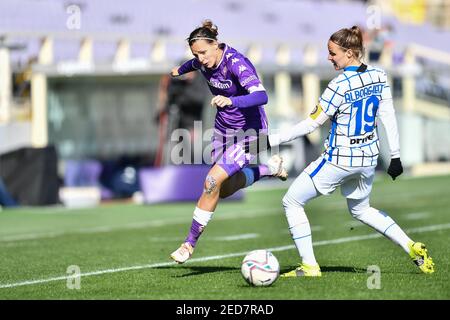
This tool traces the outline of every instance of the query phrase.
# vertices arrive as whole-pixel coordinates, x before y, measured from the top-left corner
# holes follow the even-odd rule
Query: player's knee
[[[379,214],[379,210],[376,209],[369,206],[365,207],[354,207],[350,208],[349,206],[350,215],[351,213],[352,217],[361,221],[363,221],[367,220],[368,217],[375,214]]]
[[[366,211],[364,210],[360,210],[352,208],[349,208],[349,211],[352,217],[358,219],[359,219],[359,217]]]
[[[220,191],[220,186],[217,180],[214,176],[210,175],[207,175],[207,176],[204,183],[204,193],[208,195],[211,195],[216,193]]]
[[[353,218],[359,219],[359,217],[360,217],[366,212],[367,208],[361,208],[349,207],[349,212]]]
[[[289,198],[288,194],[285,194],[283,198],[282,199],[282,204],[285,209],[290,206],[290,196]]]
[[[361,220],[360,218],[365,214],[369,212],[371,208],[372,209],[369,204],[369,201],[365,199],[361,200],[357,199],[347,199],[348,210],[352,216],[353,217],[359,220]]]
[[[301,206],[299,207],[290,207],[285,209],[285,213],[288,224],[291,227],[296,226],[302,224],[309,223],[309,222],[303,207]]]
[[[381,215],[385,217],[387,217],[387,215],[383,212],[371,207],[370,207],[363,210],[356,210],[358,211],[353,210],[351,213],[354,218],[364,223],[369,223],[375,219],[377,219],[379,215]]]
[[[283,207],[286,209],[292,207],[303,207],[303,205],[296,200],[288,191],[283,198],[282,201]]]

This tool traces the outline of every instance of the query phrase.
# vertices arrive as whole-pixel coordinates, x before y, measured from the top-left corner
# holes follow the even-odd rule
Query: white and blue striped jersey
[[[319,99],[319,104],[324,112],[330,117],[331,125],[328,137],[324,144],[325,148],[323,156],[327,161],[340,166],[357,167],[376,166],[379,153],[379,141],[377,131],[377,118],[381,112],[395,122],[395,118],[390,87],[387,83],[387,76],[384,70],[368,65],[346,67],[343,73],[332,80]],[[398,148],[398,133],[395,125],[394,139],[392,138],[394,148]],[[394,154],[398,151],[390,149]]]

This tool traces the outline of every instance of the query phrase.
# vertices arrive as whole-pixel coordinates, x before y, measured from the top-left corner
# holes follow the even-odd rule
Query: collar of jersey
[[[367,68],[367,64],[366,66],[363,62],[360,66],[351,66],[344,68],[344,71],[352,71],[361,72],[365,72]]]
[[[345,68],[344,67],[344,71],[356,71],[358,70],[360,66],[349,66]]]
[[[211,69],[212,70],[216,70],[221,64],[222,63],[225,56],[226,51],[228,50],[228,46],[225,44],[224,43],[224,47],[222,56],[220,61],[216,67]]]

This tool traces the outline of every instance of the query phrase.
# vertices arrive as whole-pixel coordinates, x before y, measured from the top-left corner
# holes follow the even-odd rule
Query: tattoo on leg
[[[208,175],[206,178],[206,187],[204,190],[205,193],[209,195],[216,190],[217,186],[217,184],[216,179],[212,176]]]

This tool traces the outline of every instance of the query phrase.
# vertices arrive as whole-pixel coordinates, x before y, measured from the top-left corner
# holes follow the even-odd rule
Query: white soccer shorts
[[[329,162],[321,156],[309,165],[304,170],[311,178],[315,187],[321,194],[326,195],[333,193],[339,185],[341,188],[341,192],[344,197],[351,199],[363,199],[369,196],[372,188],[373,181],[375,174],[375,166],[365,167],[344,167],[335,165]]]

